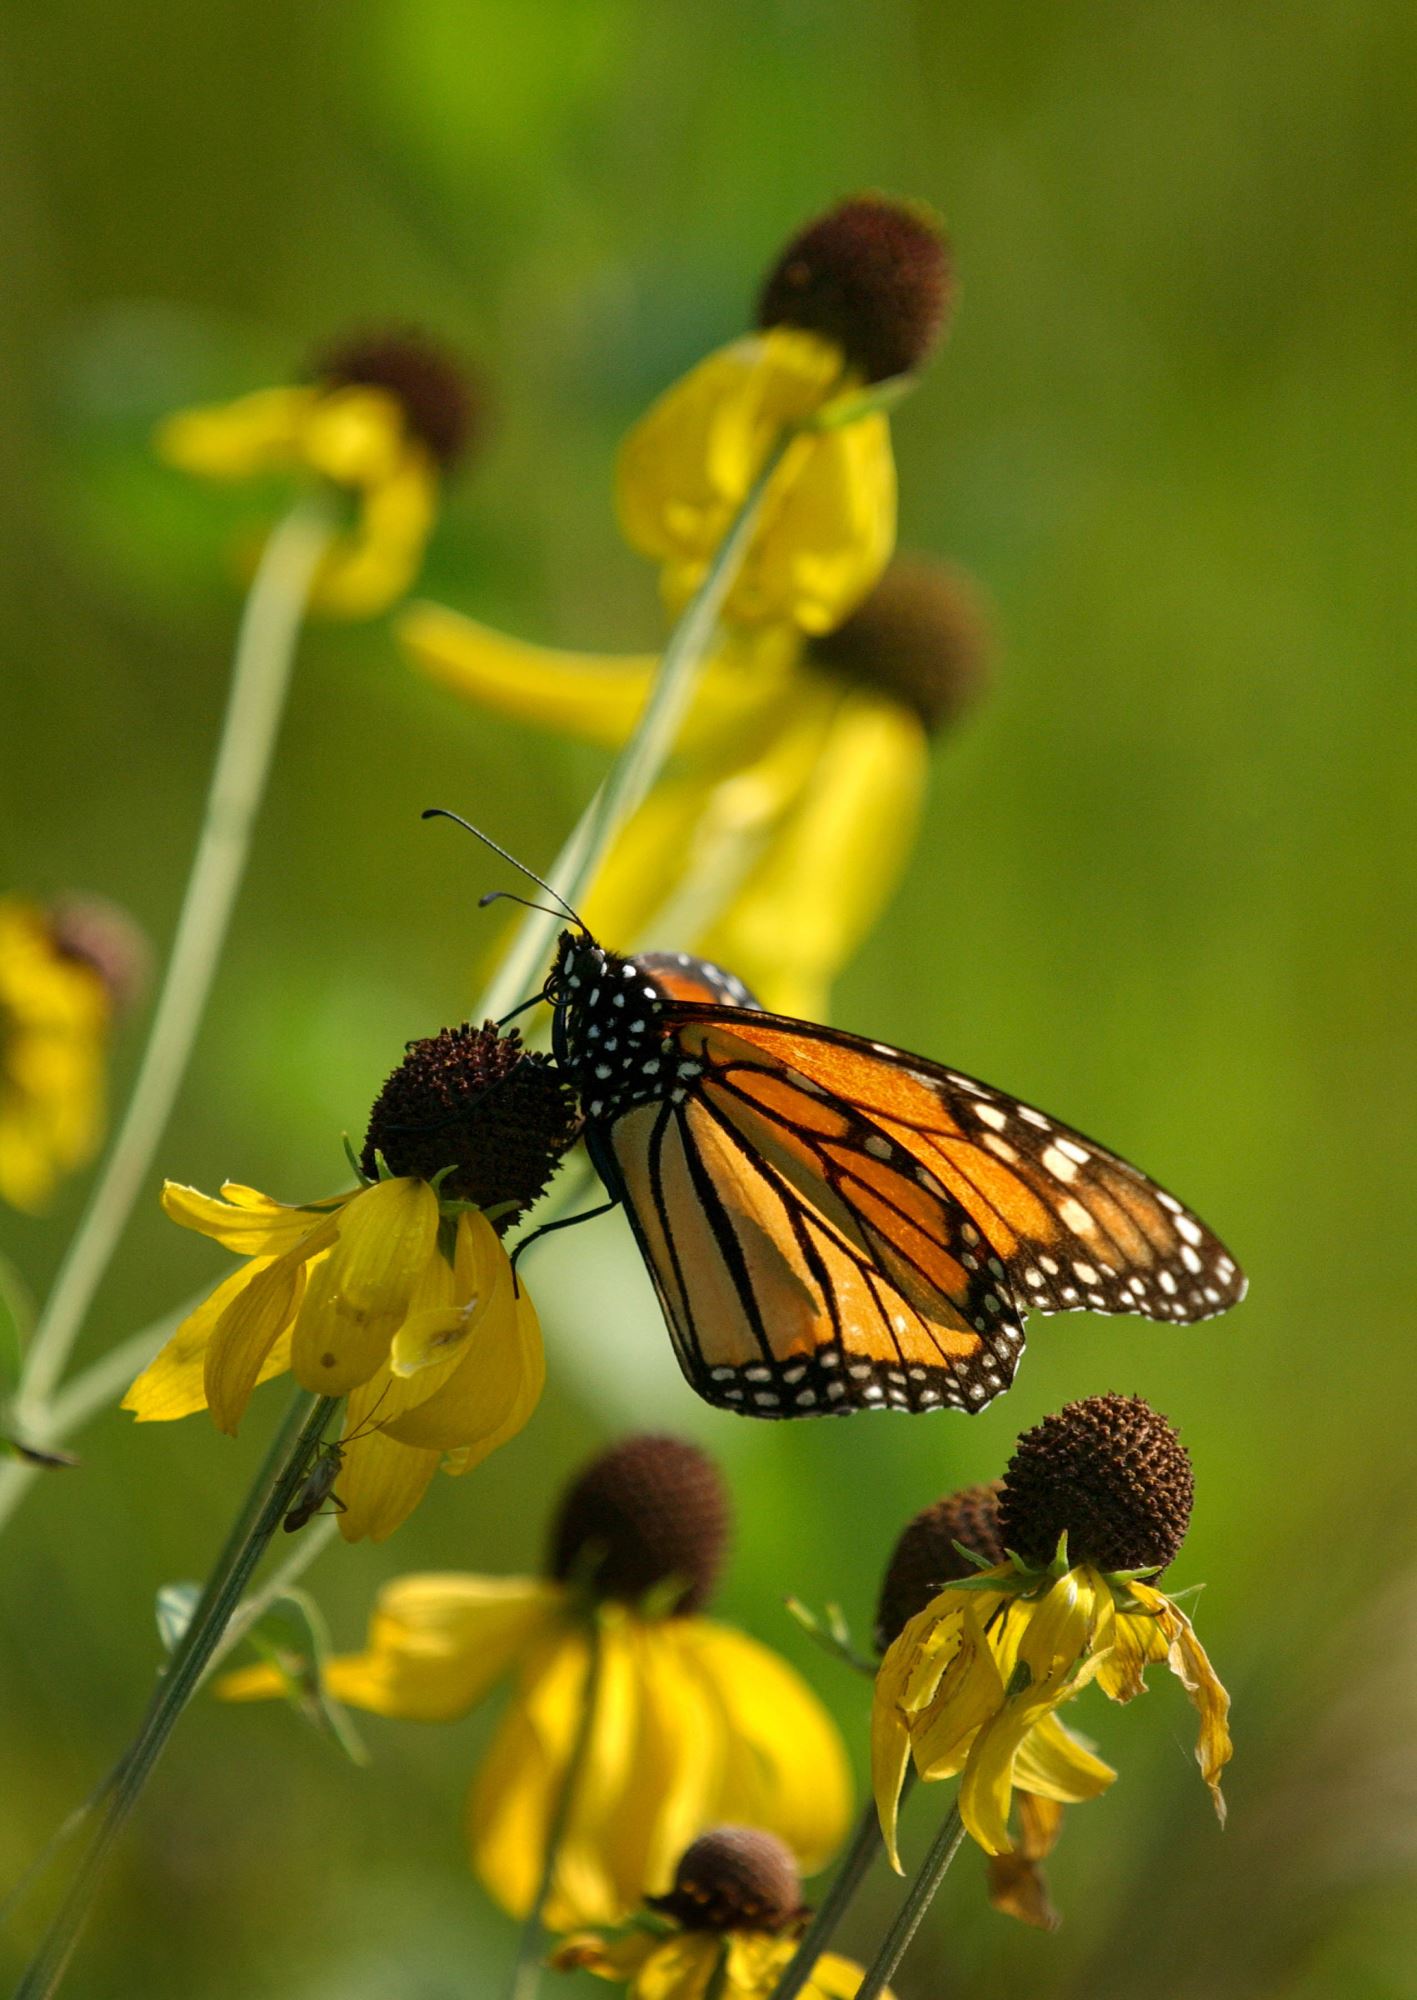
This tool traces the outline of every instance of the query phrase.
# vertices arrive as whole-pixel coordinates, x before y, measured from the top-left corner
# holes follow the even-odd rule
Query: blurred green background
[[[326,9],[260,0],[10,0],[0,20],[0,731],[3,887],[102,891],[169,936],[213,745],[237,600],[224,553],[234,506],[149,460],[146,429],[166,406],[279,381],[334,330],[392,319],[425,323],[477,363],[496,405],[489,446],[452,495],[423,580],[427,593],[532,637],[583,646],[651,643],[659,629],[651,573],[618,544],[607,491],[623,427],[683,366],[743,327],[758,275],[790,229],[840,195],[871,186],[926,196],[950,218],[964,286],[955,339],[897,423],[904,541],[967,564],[994,599],[1004,648],[992,699],[940,754],[925,835],[889,917],[839,990],[837,1019],[982,1074],[1103,1135],[1196,1202],[1251,1270],[1250,1302],[1194,1330],[1088,1318],[1036,1322],[1018,1386],[980,1417],[751,1426],[708,1411],[682,1386],[622,1224],[612,1219],[546,1247],[536,1279],[552,1364],[535,1423],[470,1481],[442,1487],[389,1545],[332,1550],[313,1575],[338,1638],[355,1642],[377,1583],[407,1569],[533,1567],[559,1481],[599,1441],[647,1421],[701,1438],[732,1475],[739,1535],[720,1609],[796,1658],[864,1751],[865,1692],[788,1624],[781,1597],[838,1598],[864,1630],[884,1557],[904,1517],[945,1488],[998,1474],[1017,1431],[1075,1395],[1141,1390],[1179,1423],[1197,1465],[1197,1517],[1173,1582],[1208,1581],[1197,1619],[1237,1702],[1230,1831],[1217,1831],[1193,1767],[1191,1713],[1169,1679],[1133,1709],[1077,1712],[1123,1775],[1108,1798],[1071,1814],[1051,1872],[1064,1929],[1033,1935],[987,1909],[978,1855],[964,1855],[898,1988],[904,2000],[960,1995],[1417,1995],[1417,1678],[1410,1273],[1393,1240],[1410,1214],[1412,740],[1414,136],[1417,15],[1401,4],[934,5],[928,0],[721,0],[712,9],[619,0],[358,0]],[[456,805],[544,866],[590,790],[599,759],[462,708],[413,677],[380,625],[312,630],[217,999],[161,1162],[203,1187],[230,1173],[294,1199],[344,1182],[340,1148],[406,1040],[459,1015],[486,926],[475,899],[504,876],[421,806]],[[515,1938],[464,1873],[457,1816],[487,1715],[452,1730],[370,1722],[373,1766],[358,1772],[279,1709],[224,1712],[208,1701],[187,1717],[146,1800],[72,1978],[76,1994],[429,2000],[495,1993]],[[9,1881],[125,1741],[151,1686],[154,1590],[209,1563],[282,1397],[269,1390],[237,1444],[200,1420],[141,1431],[112,1414],[82,1438],[83,1470],[42,1482],[7,1535],[0,1634],[0,1880]],[[145,1206],[85,1337],[96,1354],[225,1266]],[[0,1219],[1,1242],[42,1290],[80,1206],[74,1186],[44,1222]],[[865,1950],[895,1894],[883,1876],[843,1937]],[[917,1856],[945,1801],[931,1791],[908,1817]],[[35,1935],[43,1894],[13,1924],[14,1959]]]

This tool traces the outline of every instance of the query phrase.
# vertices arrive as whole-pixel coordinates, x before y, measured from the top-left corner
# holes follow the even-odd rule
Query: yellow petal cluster
[[[1030,1579],[1003,1565],[971,1584],[949,1586],[906,1625],[885,1656],[877,1680],[872,1719],[873,1782],[884,1838],[897,1869],[896,1823],[901,1788],[909,1759],[924,1780],[960,1777],[959,1808],[966,1829],[987,1854],[1000,1857],[1017,1849],[1009,1823],[1015,1790],[1060,1804],[1082,1801],[1104,1791],[1116,1774],[1064,1728],[1054,1711],[1094,1679],[1113,1700],[1124,1701],[1143,1691],[1145,1665],[1164,1661],[1179,1678],[1201,1717],[1197,1761],[1223,1819],[1219,1775],[1231,1755],[1227,1698],[1188,1620],[1174,1603],[1150,1585],[1117,1583],[1089,1565]],[[1047,1814],[1043,1826],[1029,1829],[1033,1845],[1048,1839]]]
[[[914,712],[883,694],[816,672],[804,663],[800,635],[782,625],[729,633],[699,676],[669,771],[616,836],[581,913],[592,930],[622,950],[651,948],[673,940],[730,967],[770,1009],[816,1019],[827,1013],[831,983],[872,926],[905,864],[919,816],[929,760],[924,727]],[[417,666],[473,703],[606,746],[624,742],[647,698],[658,666],[653,656],[582,656],[529,645],[433,605],[405,612],[397,630]]]
[[[619,1982],[633,2000],[769,2000],[796,1951],[794,1938],[749,1931],[718,1933],[710,1931],[675,1932],[668,1937],[634,1930],[619,1939],[583,1933],[566,1939],[549,1961],[556,1970],[585,1970],[602,1978]],[[831,1952],[820,1955],[802,1992],[804,2000],[854,2000],[864,1975],[861,1967]],[[892,2000],[889,1988],[883,1990],[884,2000]]]
[[[93,966],[59,950],[43,910],[16,896],[0,898],[0,1200],[29,1213],[44,1209],[61,1177],[88,1162],[96,1149],[102,1131],[105,1073],[112,1008],[104,980]]]
[[[219,1429],[234,1435],[256,1384],[288,1369],[305,1389],[347,1399],[339,1524],[346,1539],[383,1539],[411,1513],[447,1453],[449,1471],[465,1472],[523,1427],[536,1407],[544,1381],[544,1355],[535,1311],[487,1217],[468,1207],[446,1217],[430,1184],[404,1176],[304,1205],[282,1204],[251,1188],[228,1182],[218,1198],[169,1182],[162,1199],[170,1218],[217,1241],[248,1260],[190,1315],[130,1389],[123,1404],[141,1420],[171,1420],[208,1407]]]
[[[325,558],[312,589],[311,607],[330,616],[358,619],[377,615],[406,594],[417,576],[436,513],[439,474],[432,452],[410,429],[398,399],[386,389],[358,385],[307,385],[265,389],[227,403],[187,409],[169,417],[157,432],[156,449],[173,466],[216,481],[237,482],[274,474],[327,482],[349,494],[355,502],[354,524],[337,538]]]
[[[385,1715],[447,1722],[465,1713],[510,1675],[512,1695],[469,1792],[466,1827],[472,1866],[496,1901],[519,1917],[533,1905],[578,1735],[587,1688],[593,1687],[593,1713],[558,1852],[546,1922],[555,1930],[621,1922],[649,1895],[668,1889],[679,1854],[707,1827],[732,1821],[778,1833],[808,1870],[822,1865],[841,1843],[850,1810],[850,1779],[843,1745],[831,1719],[797,1673],[770,1650],[727,1625],[697,1616],[658,1616],[615,1603],[600,1606],[595,1625],[568,1586],[546,1580],[431,1574],[400,1578],[380,1592],[364,1653],[333,1660],[326,1669],[326,1687],[336,1699]],[[281,1674],[264,1664],[226,1677],[218,1690],[230,1699],[262,1698],[283,1693]]]
[[[675,614],[698,587],[772,449],[783,435],[817,416],[831,400],[860,385],[834,342],[780,326],[739,339],[705,358],[662,395],[627,435],[619,456],[615,493],[622,530],[632,546],[661,565],[661,594]],[[792,440],[766,488],[758,522],[724,608],[727,620],[744,625],[786,623],[810,634],[828,631],[846,619],[879,579],[895,544],[896,484],[887,418],[877,412],[833,428],[803,431]]]

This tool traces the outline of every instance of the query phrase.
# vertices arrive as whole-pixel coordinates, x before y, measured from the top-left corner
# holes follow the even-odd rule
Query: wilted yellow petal
[[[399,1177],[362,1190],[337,1217],[338,1237],[330,1256],[313,1269],[296,1324],[291,1368],[303,1387],[325,1395],[344,1395],[368,1379],[387,1357],[394,1334],[406,1316],[425,1265],[437,1253],[438,1200],[426,1181]]]
[[[1061,1920],[1049,1897],[1046,1880],[1039,1863],[1051,1852],[1061,1829],[1063,1806],[1021,1790],[1015,1793],[1019,1819],[1019,1836],[1015,1851],[988,1857],[988,1894],[992,1907],[1044,1932],[1055,1930]]]
[[[1125,1703],[1145,1691],[1144,1670],[1147,1665],[1165,1661],[1170,1640],[1155,1609],[1138,1612],[1123,1611],[1115,1615],[1112,1646],[1098,1660],[1095,1677],[1099,1685],[1112,1700]]]
[[[213,1329],[232,1300],[275,1259],[258,1259],[234,1272],[185,1319],[147,1368],[134,1380],[120,1407],[132,1412],[138,1421],[163,1421],[181,1418],[207,1406],[204,1372],[207,1346]],[[263,1382],[289,1366],[289,1334],[280,1336],[259,1369],[256,1382]]]
[[[266,473],[291,469],[300,462],[299,445],[305,420],[318,397],[314,387],[290,387],[259,391],[227,403],[184,410],[168,418],[155,432],[155,449],[167,462],[183,470],[218,480],[239,480]]]
[[[1014,1765],[1014,1784],[1037,1798],[1064,1803],[1077,1803],[1098,1795],[1111,1785],[1117,1773],[1101,1759],[1053,1714],[1045,1714],[1036,1722],[1019,1748]]]
[[[1169,1641],[1167,1664],[1183,1685],[1201,1720],[1195,1755],[1222,1826],[1226,1820],[1226,1806],[1220,1786],[1220,1774],[1233,1755],[1233,1745],[1228,1726],[1230,1700],[1188,1618],[1176,1605],[1157,1592],[1153,1593],[1165,1607],[1162,1616]]]

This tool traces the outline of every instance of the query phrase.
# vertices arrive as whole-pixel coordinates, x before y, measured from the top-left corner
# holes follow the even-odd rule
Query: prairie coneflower
[[[306,382],[254,392],[227,403],[184,410],[165,420],[156,436],[157,450],[170,464],[209,479],[232,482],[276,474],[322,482],[352,497],[354,522],[329,551],[314,584],[311,605],[329,615],[353,618],[373,617],[403,596],[416,578],[434,519],[440,481],[466,449],[479,421],[476,402],[463,371],[420,333],[401,330],[358,335],[330,346],[315,358]]]
[[[103,1130],[106,1069],[112,1023],[142,981],[147,948],[125,915],[103,902],[74,898],[46,907],[17,896],[0,896],[0,1202],[34,1213],[46,1206],[60,1180],[92,1159]]]
[[[569,1096],[549,1063],[491,1027],[454,1029],[413,1044],[374,1105],[356,1189],[305,1204],[287,1204],[229,1182],[218,1199],[169,1181],[162,1202],[172,1220],[212,1237],[247,1259],[187,1320],[130,1389],[123,1405],[141,1420],[173,1419],[207,1406],[219,1428],[234,1435],[256,1384],[288,1369],[309,1391],[347,1398],[339,1521],[345,1539],[385,1538],[414,1508],[446,1452],[449,1471],[466,1472],[527,1423],[542,1390],[544,1365],[538,1320],[525,1289],[515,1281],[499,1235],[541,1194],[573,1132]]]
[[[497,1578],[452,1573],[405,1576],[380,1591],[365,1653],[329,1662],[324,1682],[335,1699],[378,1713],[430,1721],[454,1721],[513,1676],[513,1694],[469,1794],[467,1827],[472,1867],[499,1904],[518,1917],[535,1907],[554,1827],[559,1829],[545,1920],[552,1930],[619,1922],[672,1883],[675,1860],[695,1834],[724,1819],[752,1821],[776,1832],[808,1868],[822,1864],[838,1844],[850,1806],[845,1752],[830,1718],[798,1675],[765,1646],[701,1614],[712,1593],[729,1533],[727,1499],[715,1467],[697,1447],[671,1438],[638,1435],[608,1450],[574,1481],[561,1499],[544,1576]],[[227,1698],[261,1698],[284,1691],[281,1673],[265,1664],[228,1676],[219,1689]]]
[[[590,892],[584,915],[594,931],[628,950],[669,941],[736,968],[769,1008],[818,1020],[828,1013],[831,982],[871,928],[905,866],[920,816],[932,738],[950,730],[980,688],[988,650],[987,621],[969,580],[943,562],[898,558],[862,605],[832,633],[808,640],[791,625],[728,632],[700,675],[679,737],[676,760],[615,840]],[[595,743],[617,745],[628,739],[658,671],[654,656],[597,658],[530,646],[437,607],[423,604],[402,615],[399,636],[419,667],[470,701]]]
[[[1071,1800],[1094,1796],[1111,1782],[1115,1774],[1051,1712],[1035,1723],[1015,1762],[1016,1841],[1012,1852],[988,1856],[988,1894],[993,1907],[1041,1929],[1055,1929],[1059,1920],[1051,1903],[1041,1865],[1054,1846],[1061,1826],[1063,1794]],[[977,1577],[981,1566],[995,1567],[1007,1560],[999,1524],[1000,1481],[954,1492],[922,1510],[906,1526],[897,1543],[883,1582],[875,1627],[876,1650],[883,1655],[914,1616],[924,1611],[946,1586]],[[1031,1774],[1046,1789],[1036,1792],[1027,1788]]]
[[[620,1983],[634,2000],[770,2000],[795,1950],[795,1940],[807,1916],[796,1859],[780,1839],[756,1827],[723,1824],[698,1837],[680,1857],[669,1893],[647,1899],[647,1912],[633,1928],[613,1939],[587,1933],[568,1938],[551,1957],[558,1970],[583,1970]],[[863,1975],[859,1967],[831,1953],[817,1959],[803,2000],[853,2000]]]
[[[1060,1728],[1055,1711],[1094,1679],[1111,1699],[1125,1702],[1143,1691],[1146,1666],[1164,1662],[1181,1681],[1201,1717],[1196,1760],[1221,1817],[1220,1773],[1231,1755],[1227,1697],[1185,1613],[1144,1577],[1157,1575],[1177,1554],[1188,1524],[1194,1486],[1189,1459],[1172,1426],[1139,1398],[1108,1395],[1070,1405],[1019,1439],[998,1500],[998,1538],[1011,1557],[945,1587],[903,1625],[881,1664],[873,1711],[874,1787],[883,1833],[897,1868],[896,1816],[908,1761],[925,1781],[960,1775],[958,1807],[965,1830],[992,1857],[1019,1851],[1008,1821],[1016,1790],[1056,1804],[1092,1796],[1114,1776]],[[1037,1845],[1038,1829],[1025,1825],[1022,1845]]]
[[[918,205],[868,195],[843,203],[788,243],[761,290],[757,331],[713,353],[664,393],[628,435],[621,449],[616,499],[624,534],[636,549],[660,563],[662,594],[673,612],[695,591],[769,454],[784,434],[819,421],[827,406],[869,385],[917,371],[938,344],[948,315],[951,285],[947,246],[937,220]],[[810,633],[832,630],[861,602],[881,575],[894,545],[896,489],[887,417],[879,411],[838,426],[803,428],[789,445],[765,493],[760,520],[725,608],[726,617],[739,624],[791,623]]]

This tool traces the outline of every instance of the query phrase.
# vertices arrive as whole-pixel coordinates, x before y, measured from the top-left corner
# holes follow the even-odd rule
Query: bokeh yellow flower
[[[1185,1613],[1139,1573],[1160,1571],[1179,1549],[1188,1522],[1193,1486],[1188,1457],[1170,1425],[1138,1398],[1105,1395],[1072,1405],[1019,1440],[999,1500],[999,1534],[1014,1558],[944,1588],[890,1644],[878,1676],[872,1723],[873,1781],[883,1833],[897,1868],[896,1813],[908,1760],[926,1781],[960,1776],[959,1809],[966,1830],[990,1856],[1010,1855],[1019,1845],[1008,1825],[1015,1788],[1058,1805],[1079,1801],[1103,1791],[1116,1775],[1063,1729],[1055,1711],[1092,1681],[1119,1703],[1142,1693],[1146,1666],[1163,1661],[1181,1681],[1201,1717],[1196,1760],[1222,1819],[1220,1774],[1231,1754],[1227,1697]],[[1045,1848],[1057,1824],[1046,1814],[1023,1830],[1025,1843]]]
[[[631,545],[660,565],[662,595],[675,614],[699,585],[751,488],[780,442],[790,439],[764,494],[757,523],[725,605],[727,620],[746,625],[786,623],[809,633],[829,632],[857,607],[880,577],[895,545],[896,488],[887,417],[879,411],[819,427],[824,411],[867,385],[918,370],[941,337],[949,305],[950,277],[945,241],[936,219],[915,205],[862,196],[820,218],[788,243],[762,287],[757,330],[710,355],[662,395],[624,440],[617,467],[616,500],[622,529]]]
[[[850,1806],[849,1774],[839,1734],[814,1695],[787,1663],[747,1635],[700,1615],[720,1567],[727,1530],[726,1498],[710,1460],[678,1439],[628,1439],[591,1464],[564,1495],[544,1577],[492,1578],[454,1573],[405,1576],[380,1591],[365,1652],[328,1663],[324,1684],[335,1699],[381,1714],[431,1721],[455,1721],[511,1676],[513,1693],[468,1796],[467,1833],[472,1867],[499,1904],[518,1917],[532,1908],[578,1742],[582,1745],[564,1819],[546,1920],[552,1929],[620,1922],[648,1895],[669,1888],[676,1858],[696,1833],[728,1817],[777,1832],[807,1868],[821,1865],[841,1840]],[[262,1698],[283,1692],[281,1673],[266,1664],[228,1675],[219,1688],[228,1699]]]
[[[466,448],[475,412],[463,374],[440,352],[415,333],[354,337],[318,357],[308,382],[257,391],[227,403],[183,410],[166,419],[155,436],[158,453],[177,468],[214,480],[233,483],[276,474],[327,485],[349,496],[354,518],[327,553],[311,592],[311,607],[332,617],[374,617],[404,596],[418,574],[435,517],[441,478]]]
[[[60,1179],[90,1161],[102,1137],[107,1063],[113,1020],[139,978],[145,950],[129,921],[108,905],[78,900],[46,908],[18,896],[0,897],[0,1201],[33,1214],[46,1207]]]
[[[569,1938],[551,1955],[557,1970],[582,1969],[622,1985],[633,2000],[769,2000],[796,1952],[797,1936],[808,1914],[802,1903],[799,1871],[793,1854],[780,1840],[756,1827],[723,1824],[696,1838],[679,1860],[670,1892],[647,1900],[652,1913],[669,1924],[644,1922],[616,1938],[586,1932]],[[834,1953],[820,1955],[802,1992],[805,2000],[853,2000],[863,1977],[860,1967]]]
[[[898,882],[915,837],[927,778],[930,738],[956,720],[979,686],[987,648],[985,616],[967,580],[945,564],[899,559],[857,612],[832,634],[806,641],[794,627],[725,628],[722,644],[700,673],[669,769],[615,839],[581,912],[594,932],[626,950],[677,945],[732,966],[769,1009],[820,1020],[828,1013],[832,981],[866,936]],[[618,745],[628,737],[650,691],[658,663],[653,656],[585,656],[529,645],[433,605],[416,605],[399,619],[399,638],[422,671],[477,704],[599,744]]]
[[[173,1221],[211,1237],[246,1260],[182,1325],[130,1389],[123,1404],[141,1420],[173,1420],[207,1407],[219,1429],[234,1435],[256,1385],[288,1369],[306,1390],[347,1399],[338,1490],[344,1538],[382,1540],[412,1512],[442,1461],[456,1474],[468,1471],[526,1425],[545,1383],[542,1341],[532,1300],[514,1277],[499,1234],[539,1194],[571,1132],[565,1092],[549,1064],[489,1029],[452,1031],[413,1045],[374,1106],[361,1186],[345,1194],[304,1204],[283,1204],[248,1187],[228,1183],[217,1198],[168,1182],[162,1204]]]

